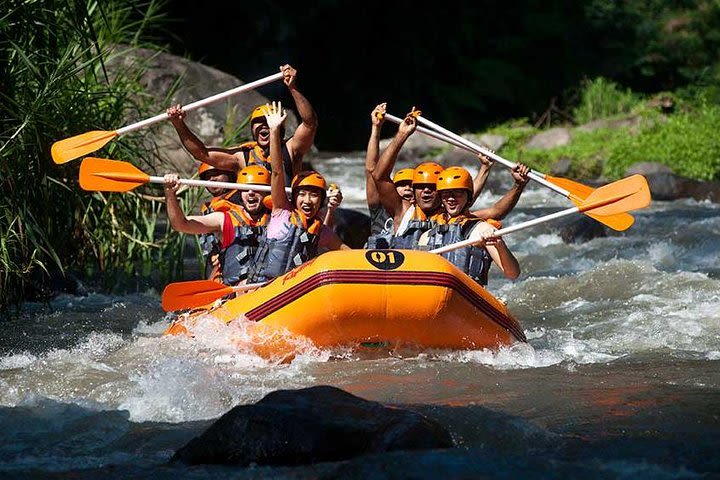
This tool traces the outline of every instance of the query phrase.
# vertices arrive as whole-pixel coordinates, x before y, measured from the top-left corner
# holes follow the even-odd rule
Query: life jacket
[[[260,165],[264,167],[270,172],[272,172],[272,168],[269,155],[265,156],[263,149],[254,141],[249,141],[232,148],[234,152],[242,151],[245,159],[246,165]],[[282,146],[283,165],[285,176],[285,185],[290,186],[294,175],[293,173],[292,160],[286,145],[286,141],[283,141]]]
[[[264,235],[268,221],[269,216],[266,212],[258,221],[254,221],[243,208],[239,207],[228,211],[234,228],[234,237],[232,243],[220,252],[220,267],[223,283],[227,285],[234,285],[247,277],[259,245],[259,238]]]
[[[309,221],[301,212],[293,211],[290,217],[290,225],[286,234],[283,238],[271,239],[267,238],[267,228],[259,241],[260,245],[257,250],[252,266],[248,275],[248,283],[263,282],[278,277],[309,260],[317,255],[320,232],[323,225],[319,219],[315,218]]]
[[[470,246],[452,250],[441,255],[481,285],[487,285],[488,279],[488,273],[492,260],[486,248],[482,246]],[[451,218],[436,216],[435,224],[428,233],[428,246],[432,249],[458,242],[467,239],[473,227],[483,220],[462,216]]]
[[[204,234],[199,237],[199,241],[201,252],[205,260],[205,277],[212,280],[222,281],[221,276],[221,271],[214,266],[212,260],[213,256],[220,255],[222,249],[220,240],[213,234]],[[215,212],[220,212],[229,211],[238,207],[242,202],[239,190],[232,190],[221,195],[216,196],[201,205],[201,214],[204,215]]]
[[[424,250],[427,248],[419,246],[419,240],[423,233],[431,229],[434,224],[432,220],[428,219],[424,212],[416,206],[412,206],[404,215],[411,215],[408,221],[404,218],[397,232],[391,239],[389,248],[398,249]]]
[[[384,207],[378,205],[369,209],[371,222],[370,235],[366,243],[365,248],[370,249],[389,249],[392,238],[394,234],[394,228],[393,219],[389,217]]]

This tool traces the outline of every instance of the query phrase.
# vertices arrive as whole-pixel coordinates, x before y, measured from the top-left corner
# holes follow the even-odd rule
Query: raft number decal
[[[375,267],[382,270],[392,270],[396,269],[402,265],[405,259],[403,254],[401,252],[393,250],[368,250],[365,255],[367,260]]]

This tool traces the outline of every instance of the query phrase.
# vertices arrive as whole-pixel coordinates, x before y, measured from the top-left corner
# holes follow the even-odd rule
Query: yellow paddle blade
[[[101,148],[112,139],[118,135],[116,131],[91,131],[55,142],[51,148],[51,155],[55,164],[62,164],[93,152]]]
[[[587,215],[597,221],[617,231],[624,231],[628,229],[633,225],[635,220],[633,216],[627,213],[622,213],[614,215],[606,216],[595,215],[591,213],[583,212]]]
[[[149,176],[129,163],[125,162],[91,157],[87,157],[83,161],[80,168],[79,176],[80,186],[85,190],[91,191],[124,192],[129,191],[149,181]]]
[[[568,191],[572,197],[575,197],[582,200],[586,199],[595,189],[594,188],[569,179],[559,177],[555,177],[545,174],[544,179],[553,184]]]
[[[634,175],[596,189],[582,204],[578,206],[579,210],[588,214],[592,214],[594,218],[606,218],[638,209],[644,208],[650,205],[651,199],[649,187],[645,178],[641,175]]]
[[[171,311],[195,308],[209,304],[222,297],[233,292],[233,288],[217,282],[209,280],[199,280],[197,281],[192,281],[171,283],[165,287],[162,296],[162,306],[165,311]]]

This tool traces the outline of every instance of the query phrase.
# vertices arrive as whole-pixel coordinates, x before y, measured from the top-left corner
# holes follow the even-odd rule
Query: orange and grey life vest
[[[204,234],[199,237],[199,241],[201,252],[205,260],[205,269],[204,276],[209,279],[214,280],[221,280],[220,271],[215,268],[212,261],[213,256],[220,254],[222,249],[220,240],[213,234]],[[217,212],[228,211],[241,205],[242,199],[238,190],[232,190],[221,195],[216,196],[202,205],[200,210],[202,215]]]
[[[470,246],[453,250],[442,254],[443,257],[456,266],[481,285],[487,285],[488,279],[488,273],[492,260],[486,248],[479,246]],[[428,246],[432,249],[458,242],[468,238],[473,227],[482,220],[461,216],[435,222],[428,234],[429,239]],[[439,215],[435,220],[440,220]]]
[[[420,248],[419,241],[422,234],[431,229],[434,224],[432,220],[428,219],[424,212],[418,206],[412,206],[411,209],[413,209],[412,216],[404,228],[402,224],[396,234],[391,239],[389,248],[398,249],[425,250],[425,247]]]
[[[290,218],[290,224],[286,234],[283,238],[271,239],[267,238],[267,228],[264,234],[259,240],[260,244],[256,253],[253,264],[248,275],[248,283],[263,282],[278,277],[309,260],[317,255],[320,232],[323,225],[317,217],[309,221],[301,212],[293,211]]]
[[[220,252],[220,260],[222,280],[225,285],[234,285],[247,277],[259,245],[259,238],[264,235],[269,215],[266,213],[256,222],[240,207],[228,211],[234,228],[234,237],[232,243]]]
[[[270,155],[266,156],[262,148],[254,141],[249,141],[231,149],[237,152],[242,151],[247,166],[255,164],[265,167],[268,171],[272,172],[272,168],[270,160]],[[283,165],[285,176],[285,185],[290,186],[294,175],[291,157],[286,145],[286,140],[282,144]]]

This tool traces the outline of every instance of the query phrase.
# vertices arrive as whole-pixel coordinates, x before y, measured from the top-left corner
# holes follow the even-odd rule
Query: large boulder
[[[637,174],[644,175],[648,182],[653,199],[658,200],[674,200],[682,198],[692,198],[698,200],[708,200],[716,203],[720,202],[720,181],[699,181],[676,175],[671,168],[656,162],[639,162],[630,166],[625,173],[626,176]]]
[[[297,465],[346,460],[360,455],[393,451],[450,448],[454,446],[450,434],[440,425],[415,412],[397,408],[389,408],[379,403],[362,399],[335,387],[317,386],[298,390],[283,390],[272,392],[253,405],[237,406],[221,417],[203,433],[176,452],[172,459],[188,464],[277,465]]]
[[[342,208],[338,208],[335,212],[335,221],[334,230],[345,244],[352,248],[363,248],[370,234],[370,217],[366,214],[357,210]]]
[[[526,145],[527,148],[531,148],[543,150],[547,150],[566,145],[571,141],[571,134],[569,129],[562,127],[555,127],[537,134],[530,139]]]

